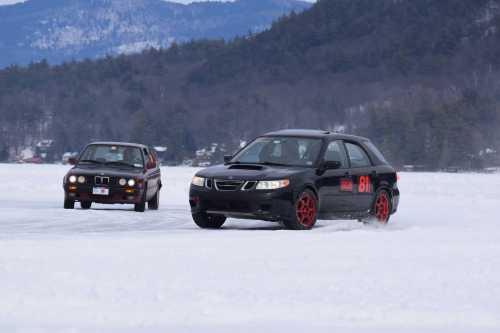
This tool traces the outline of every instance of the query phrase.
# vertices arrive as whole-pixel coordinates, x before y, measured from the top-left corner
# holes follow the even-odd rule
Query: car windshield
[[[128,146],[110,145],[90,145],[85,150],[79,159],[79,163],[115,165],[116,166],[125,166],[139,168],[144,168],[144,163],[140,148]]]
[[[229,163],[236,164],[242,163],[257,164],[264,164],[290,166],[313,166],[318,158],[322,144],[322,139],[290,137],[263,137],[255,140],[237,154]]]

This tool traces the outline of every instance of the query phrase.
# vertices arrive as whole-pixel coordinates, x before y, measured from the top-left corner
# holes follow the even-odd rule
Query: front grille
[[[94,184],[97,185],[110,185],[111,182],[110,177],[98,176],[97,175],[94,179]]]
[[[214,180],[215,186],[215,188],[219,191],[235,191],[239,190],[242,186],[244,182],[239,180]]]

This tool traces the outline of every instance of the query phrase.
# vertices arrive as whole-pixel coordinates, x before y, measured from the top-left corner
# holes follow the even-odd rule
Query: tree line
[[[499,68],[500,57],[498,1],[424,0],[420,1],[320,0],[311,9],[299,14],[293,13],[276,21],[270,30],[230,40],[199,40],[159,50],[151,49],[139,54],[65,63],[54,67],[42,62],[23,67],[12,66],[0,71],[0,159],[7,159],[7,151],[27,146],[40,139],[53,139],[55,154],[77,150],[91,140],[113,140],[134,141],[169,147],[167,159],[179,162],[193,155],[195,150],[217,142],[236,149],[240,142],[268,131],[283,128],[319,128],[343,131],[370,137],[395,165],[413,164],[436,170],[452,166],[473,169],[500,164],[496,151],[500,150]]]

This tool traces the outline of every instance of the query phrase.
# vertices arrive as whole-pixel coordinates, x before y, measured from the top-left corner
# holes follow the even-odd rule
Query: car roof
[[[363,137],[351,135],[329,131],[322,130],[300,129],[287,129],[285,130],[281,130],[267,133],[263,136],[287,136],[294,137],[317,138],[321,138],[346,140],[363,141],[369,141],[369,139]]]
[[[104,142],[93,142],[88,144],[88,146],[93,145],[109,145],[122,146],[126,146],[140,148],[148,148],[148,146],[141,144],[136,143],[120,142],[106,142],[102,141]]]

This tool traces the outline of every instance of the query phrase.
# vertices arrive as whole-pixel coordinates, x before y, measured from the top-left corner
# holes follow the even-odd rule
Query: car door
[[[350,167],[350,172],[353,182],[353,194],[351,205],[353,211],[366,211],[370,209],[374,198],[374,183],[376,175],[374,166],[368,154],[362,146],[355,142],[348,141],[344,141],[344,143],[348,158]]]
[[[340,167],[337,169],[330,169],[326,170],[318,177],[317,186],[319,194],[320,206],[320,215],[327,217],[330,216],[338,216],[350,210],[351,203],[353,200],[353,181],[350,175],[349,168],[349,164],[344,146],[342,140],[337,140],[329,142],[324,154],[322,162],[340,162]]]
[[[155,195],[159,188],[160,180],[160,171],[157,164],[158,164],[156,159],[154,155],[150,149],[143,149],[145,155],[146,171],[147,196],[147,200],[149,200]]]

